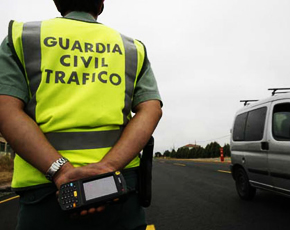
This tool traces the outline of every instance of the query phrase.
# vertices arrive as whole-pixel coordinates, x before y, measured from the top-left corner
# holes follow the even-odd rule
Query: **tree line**
[[[216,142],[212,142],[209,144],[204,148],[200,146],[198,146],[191,148],[185,147],[181,147],[176,150],[174,149],[170,150],[166,150],[163,154],[159,152],[155,152],[155,157],[160,157],[165,156],[163,157],[178,158],[186,159],[205,158],[213,158],[220,157],[221,153],[220,150],[221,146]],[[224,157],[230,157],[231,155],[230,149],[230,145],[226,143],[223,147],[223,153]]]

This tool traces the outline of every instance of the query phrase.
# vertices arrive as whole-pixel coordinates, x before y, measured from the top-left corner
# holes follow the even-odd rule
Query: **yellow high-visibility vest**
[[[57,18],[45,21],[22,23],[11,21],[9,29],[9,37],[12,48],[20,62],[29,87],[30,99],[26,106],[26,113],[35,120],[51,144],[76,167],[95,162],[99,162],[119,139],[123,129],[131,118],[131,107],[133,95],[138,76],[142,68],[145,56],[145,48],[141,42],[127,37],[108,27],[98,23],[86,22],[63,18]],[[44,175],[17,155],[15,159],[14,173],[12,187],[16,188],[29,187],[49,182]],[[126,168],[139,166],[139,159],[137,156]]]

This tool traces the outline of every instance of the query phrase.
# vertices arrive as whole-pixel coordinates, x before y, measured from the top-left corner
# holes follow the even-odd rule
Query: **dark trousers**
[[[128,195],[127,199],[119,203],[107,205],[105,210],[102,212],[89,215],[84,217],[72,218],[70,214],[62,211],[58,203],[55,193],[55,188],[47,187],[27,191],[20,193],[20,208],[18,218],[17,230],[63,230],[141,230],[145,230],[146,228],[145,214],[144,210],[140,205],[138,196],[135,192]],[[128,187],[135,187],[137,183],[137,174],[131,172],[124,175]]]

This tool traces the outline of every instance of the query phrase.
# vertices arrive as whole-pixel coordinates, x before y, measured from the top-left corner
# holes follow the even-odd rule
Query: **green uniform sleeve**
[[[11,49],[9,44],[8,37],[6,37],[3,41],[0,47],[0,95],[7,95],[15,97],[20,99],[26,103],[28,102],[29,96],[28,86],[23,72],[17,62],[17,60]]]
[[[159,100],[162,107],[162,101],[159,92],[156,80],[152,69],[149,61],[146,56],[144,62],[143,67],[137,82],[134,94],[133,102],[132,106],[132,110],[134,113],[134,108],[140,103],[150,100]]]

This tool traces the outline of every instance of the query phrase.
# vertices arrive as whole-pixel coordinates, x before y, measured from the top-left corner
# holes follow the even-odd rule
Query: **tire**
[[[235,172],[235,178],[236,188],[237,192],[241,199],[246,200],[252,200],[254,197],[256,193],[256,188],[252,187],[250,183],[247,175],[244,169],[242,168],[238,168]]]

